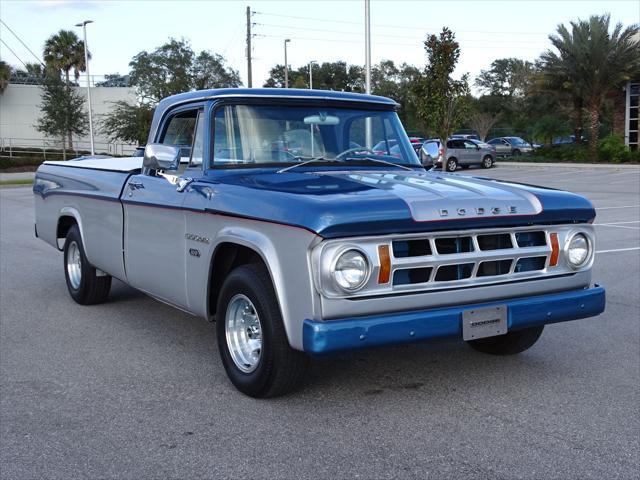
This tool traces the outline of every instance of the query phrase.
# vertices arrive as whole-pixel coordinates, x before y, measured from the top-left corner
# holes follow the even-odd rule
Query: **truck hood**
[[[236,173],[226,175],[215,182],[217,193],[206,210],[275,222],[304,228],[327,238],[487,227],[518,226],[537,224],[582,223],[592,221],[595,215],[592,204],[582,196],[547,188],[455,174],[449,174],[419,171],[384,170],[337,171]]]

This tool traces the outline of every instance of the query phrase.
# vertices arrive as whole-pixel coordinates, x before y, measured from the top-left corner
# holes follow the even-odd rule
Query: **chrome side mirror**
[[[181,154],[181,149],[179,146],[159,144],[156,143],[152,144],[147,144],[144,151],[143,163],[143,167],[154,170],[175,171],[179,169]]]

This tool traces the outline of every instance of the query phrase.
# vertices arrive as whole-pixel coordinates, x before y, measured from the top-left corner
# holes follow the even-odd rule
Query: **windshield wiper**
[[[413,169],[412,168],[405,165],[400,164],[383,160],[370,157],[347,157],[352,159],[352,161],[368,161],[376,163],[384,164],[388,166],[392,166],[400,168],[411,171],[413,171]],[[345,161],[350,161],[347,159],[345,159]]]
[[[310,164],[320,162],[340,162],[340,160],[333,158],[327,158],[323,156],[314,157],[302,162],[280,169],[275,173],[283,173],[293,169],[299,167]],[[300,158],[305,158],[303,157],[297,157]]]

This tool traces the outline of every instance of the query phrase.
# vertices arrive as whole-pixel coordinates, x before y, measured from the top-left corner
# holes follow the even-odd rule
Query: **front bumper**
[[[398,313],[323,321],[305,320],[303,327],[303,343],[304,351],[313,354],[324,354],[354,349],[440,338],[462,338],[462,311],[484,307],[506,305],[508,313],[507,321],[509,330],[515,330],[540,325],[590,317],[602,313],[605,308],[605,289],[597,285],[592,288],[567,291],[559,293],[509,299],[485,303]]]

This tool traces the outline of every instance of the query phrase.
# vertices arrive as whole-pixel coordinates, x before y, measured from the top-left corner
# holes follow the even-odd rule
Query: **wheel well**
[[[225,279],[229,273],[235,268],[242,265],[253,263],[265,264],[260,254],[251,248],[239,244],[226,242],[219,245],[216,249],[213,255],[210,268],[209,295],[208,293],[209,311],[211,316],[215,316],[217,308],[219,294]]]
[[[56,236],[56,239],[66,238],[68,232],[72,226],[77,224],[76,219],[72,216],[65,215],[60,217],[58,221]]]

